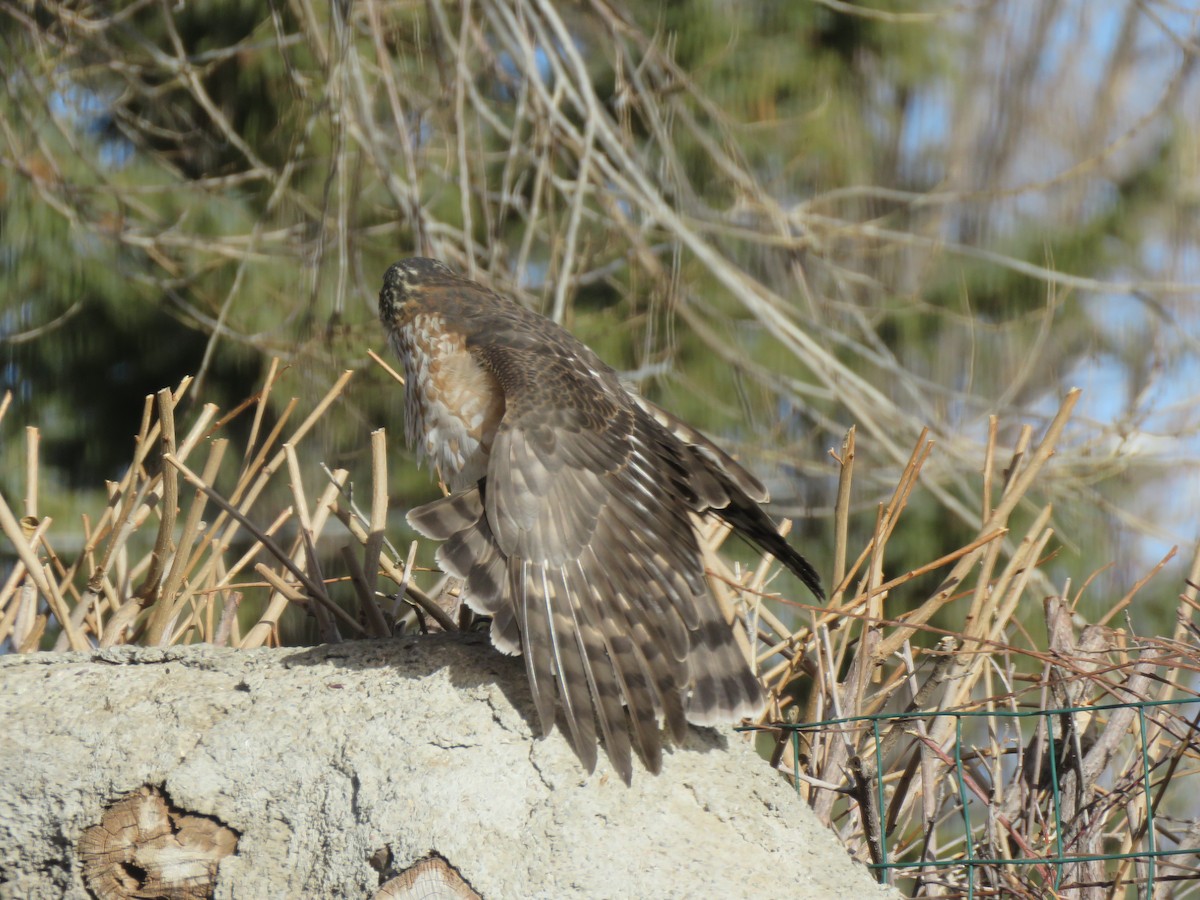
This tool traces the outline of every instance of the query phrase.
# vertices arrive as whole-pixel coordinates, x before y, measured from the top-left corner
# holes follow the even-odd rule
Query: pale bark
[[[0,897],[85,898],[79,842],[116,802],[146,787],[161,792],[173,822],[204,816],[236,835],[235,849],[217,860],[215,897],[373,897],[383,884],[434,852],[484,897],[617,897],[776,896],[823,898],[874,896],[878,890],[866,868],[852,860],[781,779],[733,731],[694,730],[686,747],[667,752],[660,777],[636,768],[632,787],[626,787],[603,759],[589,777],[560,735],[538,739],[531,734],[528,690],[520,660],[502,657],[476,637],[436,636],[296,649],[243,651],[190,647],[8,656],[0,665]],[[182,831],[154,838],[173,847],[188,840]],[[136,881],[144,866],[139,862],[116,874]]]

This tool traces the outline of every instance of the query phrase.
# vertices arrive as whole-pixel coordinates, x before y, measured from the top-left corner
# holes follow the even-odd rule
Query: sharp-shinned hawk
[[[708,586],[696,526],[699,517],[716,516],[792,570],[820,598],[820,576],[784,539],[759,505],[768,499],[763,485],[714,444],[665,411],[626,389],[612,368],[557,324],[453,272],[438,261],[413,257],[388,268],[379,299],[379,316],[405,368],[406,436],[439,470],[453,492],[407,514],[417,532],[442,542],[436,557],[443,570],[463,580],[462,598],[473,611],[491,617],[491,641],[503,652],[523,655],[542,733],[548,733],[560,708],[572,743],[590,773],[596,764],[597,721],[611,762],[627,783],[631,777],[631,745],[636,747],[650,772],[661,770],[660,720],[682,742],[688,722],[706,726],[760,714],[764,695],[734,630]]]

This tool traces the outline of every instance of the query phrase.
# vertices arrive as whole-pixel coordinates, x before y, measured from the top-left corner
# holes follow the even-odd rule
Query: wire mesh
[[[1200,897],[1200,788],[1199,697],[1056,708],[887,713],[770,726],[777,735],[791,743],[793,773],[797,792],[830,787],[807,774],[804,746],[817,734],[853,741],[859,752],[851,760],[845,784],[836,787],[848,798],[841,814],[856,810],[876,874],[914,896],[968,897],[994,896]],[[954,745],[940,746],[928,737],[937,719],[953,720]],[[1120,714],[1132,716],[1119,741],[1104,727]],[[918,778],[929,780],[918,790],[913,787]]]

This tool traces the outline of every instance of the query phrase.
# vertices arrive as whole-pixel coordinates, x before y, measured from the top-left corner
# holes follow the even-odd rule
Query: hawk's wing
[[[736,720],[761,710],[762,694],[707,583],[690,512],[701,506],[682,444],[631,401],[612,372],[582,346],[533,351],[494,332],[479,353],[505,390],[505,412],[493,441],[487,475],[479,487],[412,511],[410,522],[431,537],[448,539],[438,553],[444,568],[465,579],[464,597],[476,610],[493,615],[493,639],[501,649],[512,649],[518,634],[543,731],[553,726],[556,703],[561,706],[573,742],[590,771],[595,762],[595,721],[599,720],[609,756],[626,781],[631,777],[629,730],[621,702],[628,706],[634,739],[652,772],[662,765],[657,721],[663,717],[678,740],[683,738],[687,718],[702,724]]]

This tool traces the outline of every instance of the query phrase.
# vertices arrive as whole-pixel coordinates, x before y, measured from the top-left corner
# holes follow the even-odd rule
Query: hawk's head
[[[432,282],[454,277],[454,273],[445,265],[439,261],[430,258],[414,257],[394,263],[386,272],[379,298],[379,315],[385,327],[390,326],[395,317],[409,300],[426,285]]]

